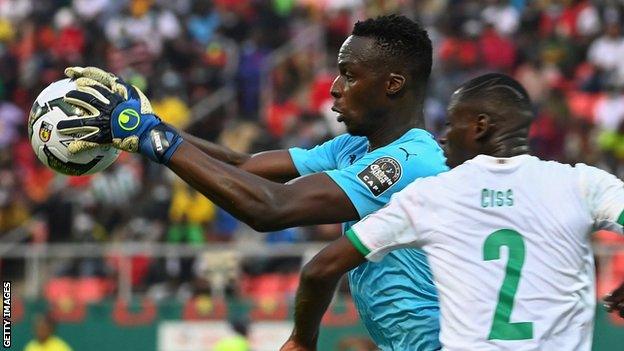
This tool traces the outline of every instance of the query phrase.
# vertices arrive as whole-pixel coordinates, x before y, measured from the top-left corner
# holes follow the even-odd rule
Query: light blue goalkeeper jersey
[[[424,351],[439,350],[439,312],[437,295],[430,270],[424,252],[416,249],[402,249],[391,252],[379,263],[365,262],[349,273],[350,288],[361,319],[378,347],[383,350],[397,350]],[[391,195],[401,190],[417,178],[431,176],[448,170],[443,153],[431,134],[421,129],[412,129],[389,145],[368,152],[368,142],[366,138],[344,134],[311,149],[291,148],[289,152],[298,171],[302,175],[325,171],[347,195],[362,218],[389,203]],[[356,222],[343,223],[343,232]]]

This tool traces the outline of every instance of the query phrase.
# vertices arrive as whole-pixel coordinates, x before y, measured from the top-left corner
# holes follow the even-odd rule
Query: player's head
[[[367,136],[381,125],[392,121],[387,119],[397,115],[396,110],[402,109],[411,113],[417,109],[421,109],[432,64],[432,47],[427,32],[417,23],[403,16],[391,15],[374,18],[356,23],[352,33],[341,46],[338,56],[338,64],[340,75],[335,79],[330,91],[335,100],[334,110],[340,114],[338,120],[344,122],[350,134]]]
[[[453,93],[448,107],[447,128],[446,133],[440,140],[447,158],[447,163],[450,167],[454,167],[479,154],[483,154],[501,157],[508,157],[528,153],[528,131],[534,114],[529,96],[521,84],[507,75],[496,73],[490,73],[475,78],[465,83]]]
[[[34,327],[35,337],[41,342],[45,341],[54,333],[55,327],[55,323],[53,319],[48,315],[40,314],[35,316],[34,323]]]
[[[232,328],[237,334],[242,336],[247,337],[249,332],[249,323],[247,320],[243,319],[238,319],[230,321],[230,324]]]

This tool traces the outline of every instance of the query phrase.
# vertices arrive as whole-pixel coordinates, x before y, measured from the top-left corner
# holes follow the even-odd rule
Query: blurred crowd
[[[434,69],[425,108],[428,128],[438,135],[443,128],[447,101],[457,85],[479,74],[497,70],[514,76],[526,87],[533,100],[537,117],[530,134],[533,153],[543,158],[572,163],[585,162],[624,176],[624,7],[620,1],[552,0],[205,0],[0,0],[0,239],[20,229],[26,233],[21,240],[32,242],[161,242],[200,245],[213,242],[247,241],[272,243],[329,240],[341,234],[339,225],[313,226],[257,235],[178,179],[173,173],[133,155],[125,154],[109,169],[93,176],[67,177],[54,174],[37,161],[26,136],[26,122],[32,101],[46,85],[61,78],[64,67],[75,65],[97,66],[112,71],[147,92],[159,117],[193,134],[247,153],[293,146],[309,147],[343,132],[330,108],[329,88],[336,73],[335,55],[357,19],[397,12],[419,20],[428,30],[434,44]],[[162,298],[173,293],[168,287],[196,280],[206,259],[158,260],[142,256],[133,257],[132,286]],[[241,262],[249,291],[258,286],[253,279],[260,276],[266,286],[293,292],[300,258]],[[63,277],[115,277],[120,263],[116,257],[66,262],[53,274]],[[226,292],[241,289],[226,273]],[[0,269],[20,275],[19,268],[4,264]],[[199,282],[186,291],[188,295],[205,286]],[[275,282],[271,280],[276,271],[288,277]],[[219,262],[231,262],[237,258],[225,258]]]

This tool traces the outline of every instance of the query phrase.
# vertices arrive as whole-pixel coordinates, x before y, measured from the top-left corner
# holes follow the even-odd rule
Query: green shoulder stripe
[[[618,218],[617,223],[624,226],[624,209],[620,214]]]
[[[351,242],[354,246],[362,255],[367,256],[371,251],[362,243],[353,229],[348,229],[345,234],[346,236]]]

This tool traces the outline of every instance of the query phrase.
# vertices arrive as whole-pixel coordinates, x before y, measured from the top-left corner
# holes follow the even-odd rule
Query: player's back
[[[439,292],[441,311],[441,340],[445,350],[590,350],[595,306],[594,265],[590,235],[597,226],[620,230],[617,220],[624,204],[621,197],[622,182],[607,173],[585,165],[570,166],[525,155],[506,159],[481,156],[469,161],[450,172],[418,181],[405,190],[419,203],[413,211],[407,210],[422,239],[419,244],[427,253]],[[619,187],[617,194],[611,190]]]

